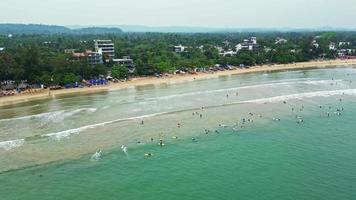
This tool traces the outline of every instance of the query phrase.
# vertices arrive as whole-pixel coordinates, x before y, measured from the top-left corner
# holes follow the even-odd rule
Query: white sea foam
[[[0,149],[3,149],[7,151],[17,148],[23,145],[25,141],[24,139],[20,139],[16,140],[4,141],[0,142]]]
[[[302,84],[313,85],[329,85],[333,83],[338,83],[343,81],[341,80],[307,80],[293,79],[288,80],[290,81],[276,82],[270,82],[262,84],[254,85],[243,86],[230,88],[221,89],[213,90],[209,90],[201,91],[186,93],[170,95],[167,96],[150,98],[146,99],[151,101],[154,100],[169,100],[169,99],[181,97],[198,95],[215,93],[236,91],[244,89],[248,89],[264,87],[270,87],[288,85]]]
[[[32,115],[25,116],[13,118],[5,119],[1,119],[0,122],[4,122],[18,120],[28,120],[42,118],[52,118],[50,117],[55,116],[61,114],[65,112],[64,110],[60,110],[60,111],[49,112],[47,113],[43,113]]]
[[[288,100],[293,99],[302,99],[306,98],[323,97],[337,96],[344,95],[356,95],[356,89],[345,89],[347,90],[343,90],[323,91],[311,92],[305,93],[301,93],[288,95],[284,95],[272,97],[263,98],[250,100],[239,102],[235,102],[238,103],[260,103],[258,104],[268,103],[279,102]]]
[[[25,116],[13,118],[5,119],[1,119],[0,122],[4,122],[22,120],[28,120],[39,119],[43,122],[58,122],[63,120],[68,117],[70,117],[79,113],[83,112],[87,112],[91,113],[96,112],[97,108],[81,108],[79,109],[69,111],[63,110],[62,110],[51,112],[43,113],[32,115]]]
[[[60,140],[66,138],[67,138],[74,134],[78,134],[81,132],[86,130],[104,126],[111,124],[125,121],[136,120],[141,119],[148,118],[161,115],[168,114],[168,112],[160,112],[162,113],[157,113],[139,116],[126,118],[119,119],[105,122],[89,125],[84,126],[77,128],[67,130],[53,133],[45,134],[41,136],[44,137],[48,137],[56,140]]]

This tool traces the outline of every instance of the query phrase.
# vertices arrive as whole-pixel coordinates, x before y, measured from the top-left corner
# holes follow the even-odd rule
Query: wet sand
[[[105,92],[109,91],[122,89],[139,86],[155,84],[171,84],[188,81],[200,80],[205,79],[216,78],[220,76],[226,76],[240,74],[261,72],[265,72],[287,70],[312,69],[315,68],[338,67],[343,67],[347,66],[356,65],[356,58],[351,60],[341,60],[319,61],[314,61],[297,63],[293,64],[269,65],[257,66],[246,69],[239,69],[223,71],[220,71],[212,73],[185,74],[183,75],[173,75],[169,77],[162,78],[150,77],[145,77],[135,78],[131,80],[126,82],[116,83],[112,83],[108,85],[103,86],[99,86],[80,88],[65,89],[52,91],[47,90],[34,94],[19,94],[14,96],[4,97],[0,97],[0,106],[10,105],[32,101],[38,100],[42,100],[52,98],[57,98],[69,95],[77,95],[95,93]]]

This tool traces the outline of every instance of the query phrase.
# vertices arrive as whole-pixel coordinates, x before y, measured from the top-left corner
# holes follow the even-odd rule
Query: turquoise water
[[[216,79],[162,86],[152,86],[89,96],[77,97],[27,104],[15,108],[9,107],[0,110],[3,118],[0,124],[5,131],[0,134],[1,141],[15,140],[25,137],[25,142],[7,150],[0,148],[1,167],[0,182],[0,199],[180,199],[353,199],[356,195],[356,159],[355,154],[356,136],[355,131],[356,101],[353,81],[356,77],[355,71],[351,68],[285,72],[226,77]],[[163,112],[164,114],[112,122],[77,131],[69,131],[69,135],[54,138],[39,137],[38,135],[61,132],[86,125]],[[40,113],[56,112],[64,109],[68,109],[50,118],[37,117]],[[91,156],[98,149],[103,150],[100,159],[92,160]],[[158,138],[164,138],[165,147],[158,147]],[[122,144],[128,145],[127,154],[119,148]],[[203,114],[203,119],[191,114],[196,111]],[[74,109],[84,109],[72,115],[67,114]],[[96,117],[88,117],[87,112],[97,113]],[[24,111],[30,112],[30,119],[17,119],[28,116]],[[101,110],[102,106],[111,106],[109,111]],[[33,111],[30,107],[41,107],[40,111]],[[204,127],[212,131],[208,134],[204,134]],[[152,153],[151,158],[143,155],[148,152]],[[252,120],[242,124],[243,118]],[[298,124],[299,116],[305,121]],[[183,127],[177,128],[177,122],[181,123]],[[18,124],[15,120],[22,120],[23,124]],[[15,127],[23,132],[17,134]],[[137,144],[138,139],[146,144]],[[59,159],[52,159],[53,153]],[[129,106],[121,110],[115,108]],[[44,128],[37,130],[45,122]],[[199,108],[206,105],[204,111]],[[143,118],[144,125],[139,124]],[[240,96],[234,95],[237,90]]]

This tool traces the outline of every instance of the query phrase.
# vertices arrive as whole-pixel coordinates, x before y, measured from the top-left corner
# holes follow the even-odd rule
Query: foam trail
[[[60,110],[60,111],[51,112],[38,114],[25,116],[14,118],[5,119],[1,119],[0,122],[5,122],[17,120],[27,120],[31,119],[51,117],[52,116],[61,114],[65,112],[64,110]]]
[[[187,93],[177,94],[160,97],[149,98],[145,99],[150,101],[155,100],[166,100],[179,97],[191,96],[195,95],[208,94],[214,93],[225,92],[234,91],[244,89],[249,89],[263,87],[267,87],[280,86],[287,85],[300,84],[317,85],[322,84],[329,85],[335,83],[342,82],[342,80],[302,80],[302,81],[282,82],[269,82],[265,84],[251,85],[247,86],[243,86],[230,88],[213,90],[200,91]]]
[[[157,113],[139,116],[126,118],[119,119],[105,122],[95,124],[79,127],[80,128],[71,129],[59,132],[46,134],[42,135],[42,137],[47,137],[52,138],[56,140],[60,140],[64,138],[67,138],[73,134],[78,134],[83,131],[94,128],[120,122],[147,118],[161,115],[168,114],[168,112],[163,112],[161,113]]]
[[[0,149],[3,149],[7,151],[17,148],[23,145],[25,141],[24,139],[20,139],[16,140],[13,140],[0,142]]]
[[[62,121],[64,118],[73,116],[81,112],[89,112],[91,113],[96,112],[97,108],[81,108],[79,109],[78,109],[70,111],[63,110],[51,112],[43,113],[34,115],[30,115],[21,117],[5,119],[0,119],[0,122],[5,122],[19,120],[23,120],[40,119],[44,121],[56,121],[54,122]]]
[[[326,97],[342,95],[356,95],[356,89],[348,89],[344,90],[324,91],[310,92],[306,93],[302,93],[287,95],[278,96],[265,98],[249,100],[240,102],[235,102],[238,103],[256,103],[260,104],[267,103],[279,102],[291,99],[301,99],[305,98],[322,97]]]

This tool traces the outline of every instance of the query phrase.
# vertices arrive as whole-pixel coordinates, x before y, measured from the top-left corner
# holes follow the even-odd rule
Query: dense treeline
[[[134,75],[152,75],[156,73],[173,72],[178,69],[205,68],[217,64],[237,66],[241,65],[250,66],[269,63],[289,63],[319,59],[334,59],[337,51],[328,50],[330,42],[346,41],[351,42],[346,48],[356,48],[356,32],[343,32],[331,33],[327,32],[313,33],[308,33],[247,33],[205,34],[180,34],[146,33],[126,33],[111,35],[16,35],[11,38],[4,36],[0,36],[0,47],[6,47],[0,54],[0,80],[27,80],[31,83],[58,84],[63,84],[86,79],[95,78],[101,75],[106,76],[113,66],[112,62],[103,65],[89,66],[86,60],[72,60],[71,55],[64,53],[65,49],[76,49],[81,52],[94,47],[93,39],[110,39],[115,43],[116,57],[129,56],[135,61],[136,69]],[[240,43],[249,36],[256,36],[261,47],[256,52],[242,51],[233,56],[220,56],[216,46],[220,46],[226,50],[235,48],[236,44]],[[187,51],[180,53],[173,52],[172,46],[180,44],[187,46]],[[125,77],[129,71],[116,66],[115,73],[120,77]],[[288,42],[281,44],[275,44],[276,37],[285,38]],[[318,49],[312,45],[314,39],[319,43]]]

